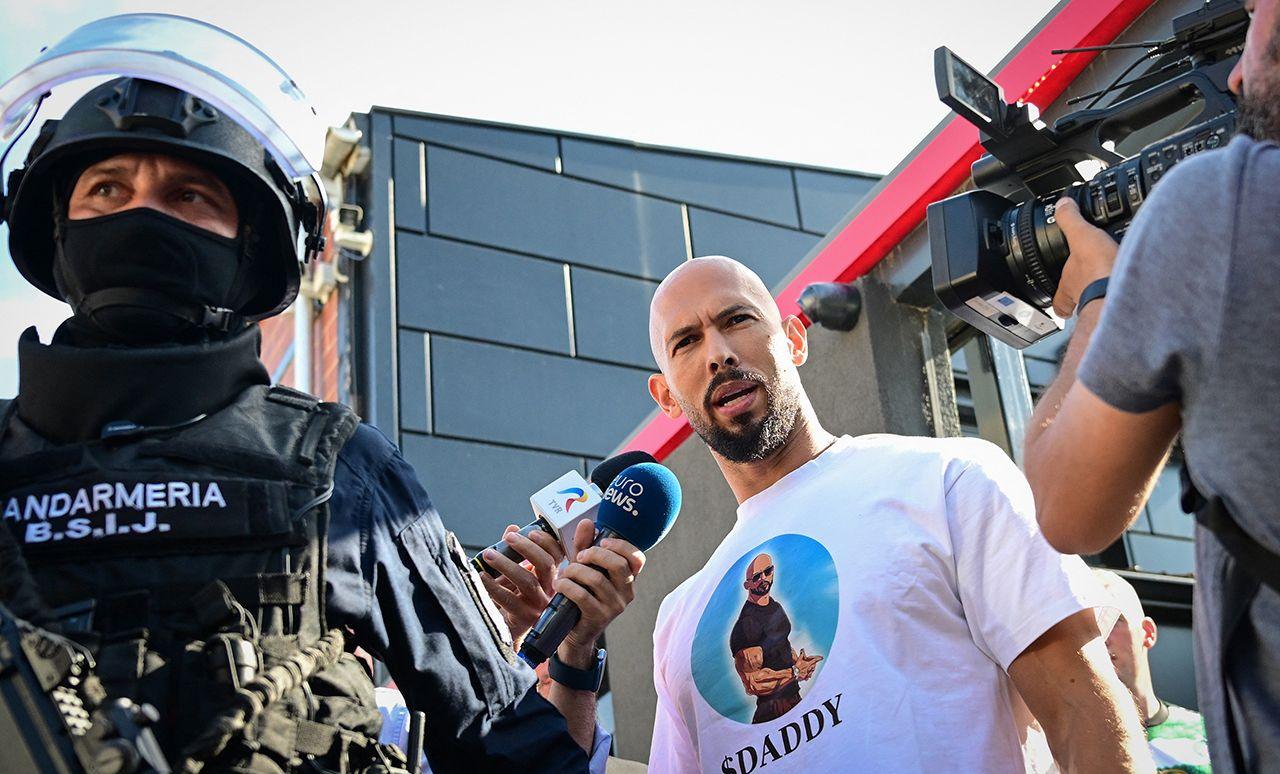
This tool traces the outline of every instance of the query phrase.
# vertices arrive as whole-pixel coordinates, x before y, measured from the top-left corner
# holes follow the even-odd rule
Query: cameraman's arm
[[[1025,440],[1025,472],[1034,493],[1039,524],[1049,544],[1066,553],[1097,553],[1117,538],[1141,510],[1180,426],[1179,404],[1174,400],[1144,412],[1121,411],[1105,402],[1075,378],[1107,301],[1104,297],[1087,305],[1081,312],[1058,376],[1037,404]],[[1096,278],[1110,276],[1117,250],[1115,242],[1104,232],[1083,221],[1071,200],[1062,200],[1057,209],[1057,220],[1073,249],[1053,305],[1060,316],[1071,316],[1079,293]],[[1134,329],[1125,333],[1140,339],[1147,331]]]

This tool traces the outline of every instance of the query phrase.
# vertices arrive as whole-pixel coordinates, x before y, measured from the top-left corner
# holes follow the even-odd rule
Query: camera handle
[[[1062,145],[1073,145],[1088,155],[1110,163],[1121,159],[1104,147],[1103,142],[1119,140],[1203,98],[1205,105],[1195,118],[1187,122],[1187,126],[1197,125],[1215,117],[1235,110],[1235,102],[1227,86],[1227,78],[1238,57],[1230,57],[1207,67],[1181,74],[1161,84],[1108,107],[1080,111],[1061,118],[1053,126],[1051,131]]]
[[[1227,78],[1238,57],[1232,56],[1208,66],[1180,74],[1161,84],[1107,107],[1084,110],[1062,117],[1050,129],[1035,129],[1028,124],[1024,130],[1050,140],[1035,160],[1034,170],[1011,167],[1002,157],[1010,160],[1025,158],[1025,138],[1018,137],[1019,143],[982,136],[989,154],[975,161],[971,171],[976,186],[1016,199],[1023,198],[1028,193],[1036,197],[1046,196],[1082,181],[1074,167],[1078,162],[1095,159],[1109,166],[1122,162],[1124,157],[1105,147],[1104,142],[1121,140],[1133,132],[1170,115],[1203,97],[1204,107],[1188,126],[1196,125],[1234,110],[1235,103],[1227,85]]]

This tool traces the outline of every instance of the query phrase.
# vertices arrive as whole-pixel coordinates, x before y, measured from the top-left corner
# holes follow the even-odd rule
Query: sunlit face
[[[68,219],[78,220],[104,216],[136,208],[151,208],[226,238],[236,238],[239,226],[239,214],[235,200],[225,183],[214,173],[190,161],[165,154],[132,152],[116,155],[87,167],[76,181],[68,203]]]
[[[1120,680],[1132,692],[1137,692],[1137,660],[1142,654],[1142,636],[1140,622],[1136,630],[1122,614],[1116,621],[1106,642],[1107,649]]]
[[[1240,98],[1238,122],[1240,131],[1260,140],[1280,141],[1280,28],[1280,0],[1246,0],[1245,7],[1251,18],[1244,51],[1229,77],[1229,86]]]
[[[668,416],[684,416],[713,450],[735,463],[763,460],[781,447],[789,437],[799,411],[801,390],[796,368],[806,357],[804,327],[794,318],[782,321],[772,298],[756,276],[729,259],[699,258],[680,267],[658,290],[651,309],[651,342],[662,373],[650,379],[650,391]]]
[[[772,558],[766,554],[761,554],[754,559],[748,567],[743,586],[748,590],[750,596],[758,598],[768,595],[774,582],[775,574],[775,568]]]

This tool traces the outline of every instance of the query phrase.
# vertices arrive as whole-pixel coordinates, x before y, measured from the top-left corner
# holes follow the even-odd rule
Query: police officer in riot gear
[[[376,744],[379,722],[370,675],[349,651],[359,645],[385,662],[411,707],[427,712],[425,753],[435,770],[586,770],[582,739],[593,734],[594,694],[562,690],[549,703],[535,692],[533,673],[515,661],[508,629],[399,450],[345,407],[272,385],[259,357],[258,321],[286,309],[298,291],[297,241],[318,250],[323,211],[250,132],[205,98],[162,83],[129,76],[94,88],[57,121],[46,121],[21,168],[10,177],[5,208],[13,260],[30,284],[71,304],[72,313],[46,345],[29,328],[19,343],[19,395],[0,407],[0,516],[22,552],[56,629],[90,650],[106,692],[157,708],[156,736],[171,764],[190,770],[395,770],[406,765],[395,749]],[[640,552],[620,551],[604,559],[629,570],[580,582],[615,612],[628,602]],[[584,616],[576,642],[592,642],[615,613]]]

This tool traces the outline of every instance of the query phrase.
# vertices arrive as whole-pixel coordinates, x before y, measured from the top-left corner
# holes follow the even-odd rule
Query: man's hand
[[[644,553],[627,541],[611,538],[605,539],[597,546],[592,545],[595,536],[594,523],[585,521],[578,524],[574,537],[574,560],[565,567],[554,584],[554,589],[576,604],[582,613],[581,619],[558,649],[559,658],[566,664],[578,668],[588,668],[594,662],[596,643],[600,635],[634,598],[634,582],[645,562]]]
[[[817,655],[807,655],[802,648],[795,660],[795,665],[797,669],[800,681],[807,681],[812,677],[817,665],[824,657]]]
[[[1059,317],[1068,318],[1074,314],[1078,298],[1085,288],[1094,281],[1111,275],[1117,253],[1118,245],[1106,232],[1092,225],[1083,218],[1074,200],[1064,197],[1056,203],[1054,216],[1068,243],[1070,254],[1064,268],[1053,302],[1054,311]]]
[[[534,530],[529,538],[520,534],[517,526],[513,524],[506,527],[503,540],[525,558],[518,564],[493,549],[486,549],[482,558],[502,575],[496,579],[485,573],[481,574],[482,581],[494,601],[502,612],[517,646],[550,602],[556,569],[565,556],[558,540],[542,530]]]
[[[606,539],[594,547],[595,530],[593,522],[585,521],[577,525],[571,562],[562,571],[552,587],[577,605],[582,616],[557,649],[556,657],[567,666],[582,670],[592,669],[596,661],[596,643],[600,635],[634,598],[634,582],[645,562],[644,554],[629,542],[616,539]],[[594,748],[596,695],[587,691],[574,690],[552,681],[547,697],[565,716],[571,734],[588,753]]]
[[[735,668],[747,694],[754,696],[762,696],[770,694],[782,687],[795,681],[795,675],[792,669],[774,669],[763,666],[763,646],[751,646],[734,653]]]

